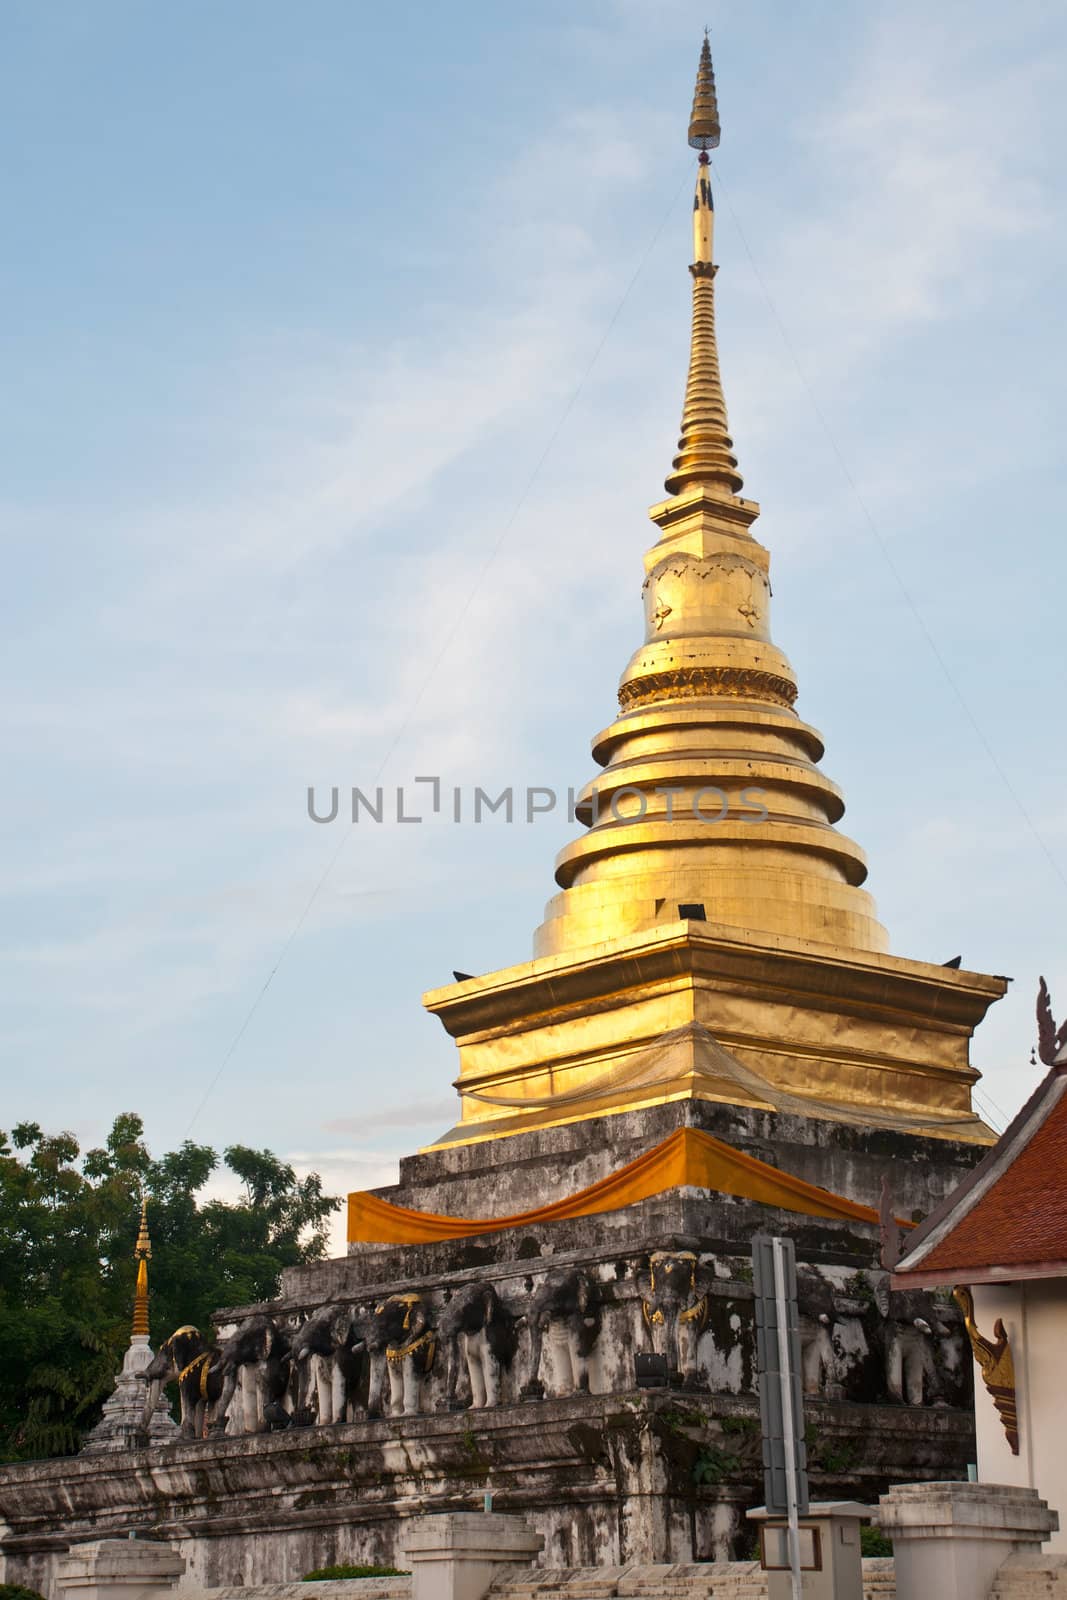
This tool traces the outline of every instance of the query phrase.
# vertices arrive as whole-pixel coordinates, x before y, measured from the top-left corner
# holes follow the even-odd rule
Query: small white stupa
[[[144,1373],[155,1357],[149,1343],[148,1261],[152,1255],[147,1223],[147,1201],[143,1199],[134,1259],[138,1264],[130,1341],[113,1392],[104,1403],[102,1418],[87,1436],[82,1452],[120,1451],[167,1443],[177,1438],[179,1429],[171,1417],[165,1396],[162,1391],[146,1428],[143,1420],[148,1386]]]

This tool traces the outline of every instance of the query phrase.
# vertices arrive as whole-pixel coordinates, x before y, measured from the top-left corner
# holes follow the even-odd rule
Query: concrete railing
[[[894,1486],[881,1500],[878,1520],[883,1531],[893,1540],[898,1600],[989,1600],[1000,1569],[1014,1555],[1039,1555],[1040,1547],[1059,1526],[1059,1517],[1033,1489],[976,1483],[946,1482]]]
[[[411,1524],[404,1543],[412,1575],[348,1580],[329,1580],[202,1590],[186,1583],[175,1593],[187,1563],[171,1546],[148,1540],[102,1540],[73,1547],[60,1563],[56,1581],[61,1600],[487,1600],[696,1600],[767,1600],[769,1576],[754,1562],[631,1565],[580,1569],[553,1569],[532,1565],[544,1542],[522,1517],[495,1513],[429,1516]],[[882,1500],[879,1521],[895,1542],[896,1558],[862,1562],[863,1600],[1067,1600],[1067,1555],[1042,1555],[1038,1547],[1059,1521],[1035,1492],[968,1483],[899,1486]]]

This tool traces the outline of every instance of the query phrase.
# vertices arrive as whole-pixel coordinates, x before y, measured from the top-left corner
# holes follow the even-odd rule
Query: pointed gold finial
[[[714,76],[708,31],[705,29],[688,132],[688,141],[690,146],[703,152],[718,147],[721,133]]]
[[[139,1228],[133,1257],[137,1264],[137,1272],[132,1324],[132,1337],[149,1337],[148,1282],[148,1261],[151,1257],[151,1244],[147,1223],[147,1198],[142,1198]]]
[[[698,70],[688,143],[700,151],[693,210],[694,256],[689,269],[693,277],[693,303],[691,349],[679,446],[664,487],[676,496],[690,486],[703,485],[719,495],[736,496],[744,485],[730,435],[719,367],[715,329],[713,280],[717,269],[713,263],[714,209],[707,149],[719,146],[720,128],[709,40],[705,31]]]
[[[151,1243],[147,1223],[147,1198],[142,1198],[139,1228],[134,1255],[134,1259],[139,1261],[143,1258],[151,1259]]]

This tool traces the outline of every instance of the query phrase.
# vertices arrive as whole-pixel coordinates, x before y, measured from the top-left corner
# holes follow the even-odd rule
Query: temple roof
[[[971,1174],[909,1239],[907,1251],[894,1268],[894,1282],[901,1286],[954,1283],[973,1284],[1067,1275],[1067,1048],[1023,1108]]]

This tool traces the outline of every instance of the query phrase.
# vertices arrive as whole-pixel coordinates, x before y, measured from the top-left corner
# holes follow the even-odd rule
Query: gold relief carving
[[[686,1323],[695,1322],[697,1326],[697,1333],[702,1332],[707,1324],[709,1312],[709,1303],[706,1293],[696,1304],[679,1313],[679,1323]]]
[[[791,708],[797,696],[796,686],[789,680],[776,674],[755,669],[723,666],[712,668],[700,667],[675,669],[652,674],[623,684],[619,691],[620,710],[627,711],[667,698],[692,698],[706,696],[723,696],[733,698],[752,698]]]
[[[401,1345],[391,1345],[386,1347],[386,1358],[392,1364],[402,1363],[408,1356],[412,1356],[421,1351],[426,1350],[424,1373],[428,1373],[432,1369],[436,1348],[436,1330],[428,1330],[421,1335]]]
[[[731,551],[714,551],[706,555],[689,554],[660,562],[646,578],[642,587],[642,592],[664,576],[705,580],[720,572],[730,573],[741,571],[763,584],[769,590],[769,580],[759,565],[748,557]]]
[[[661,602],[653,616],[657,631],[661,629],[667,617],[672,614],[673,608],[665,603]]]
[[[1008,1443],[1014,1455],[1019,1455],[1019,1440],[1014,1363],[1010,1345],[1002,1320],[998,1318],[994,1325],[992,1342],[980,1334],[975,1321],[973,1296],[968,1288],[960,1287],[953,1291],[954,1298],[962,1310],[974,1357],[980,1367],[984,1384],[1000,1417]]]
[[[759,609],[748,604],[744,604],[737,607],[739,614],[744,617],[750,627],[754,627],[756,622],[760,616]]]
[[[180,1371],[176,1380],[179,1385],[188,1377],[199,1369],[198,1391],[201,1398],[206,1400],[208,1396],[208,1383],[211,1372],[211,1362],[216,1350],[212,1348],[203,1352],[192,1360],[187,1366]]]
[[[385,1310],[388,1305],[401,1304],[406,1308],[402,1327],[406,1330],[410,1327],[412,1312],[421,1300],[421,1295],[417,1292],[396,1293],[379,1302],[374,1309],[375,1316],[380,1316]]]

